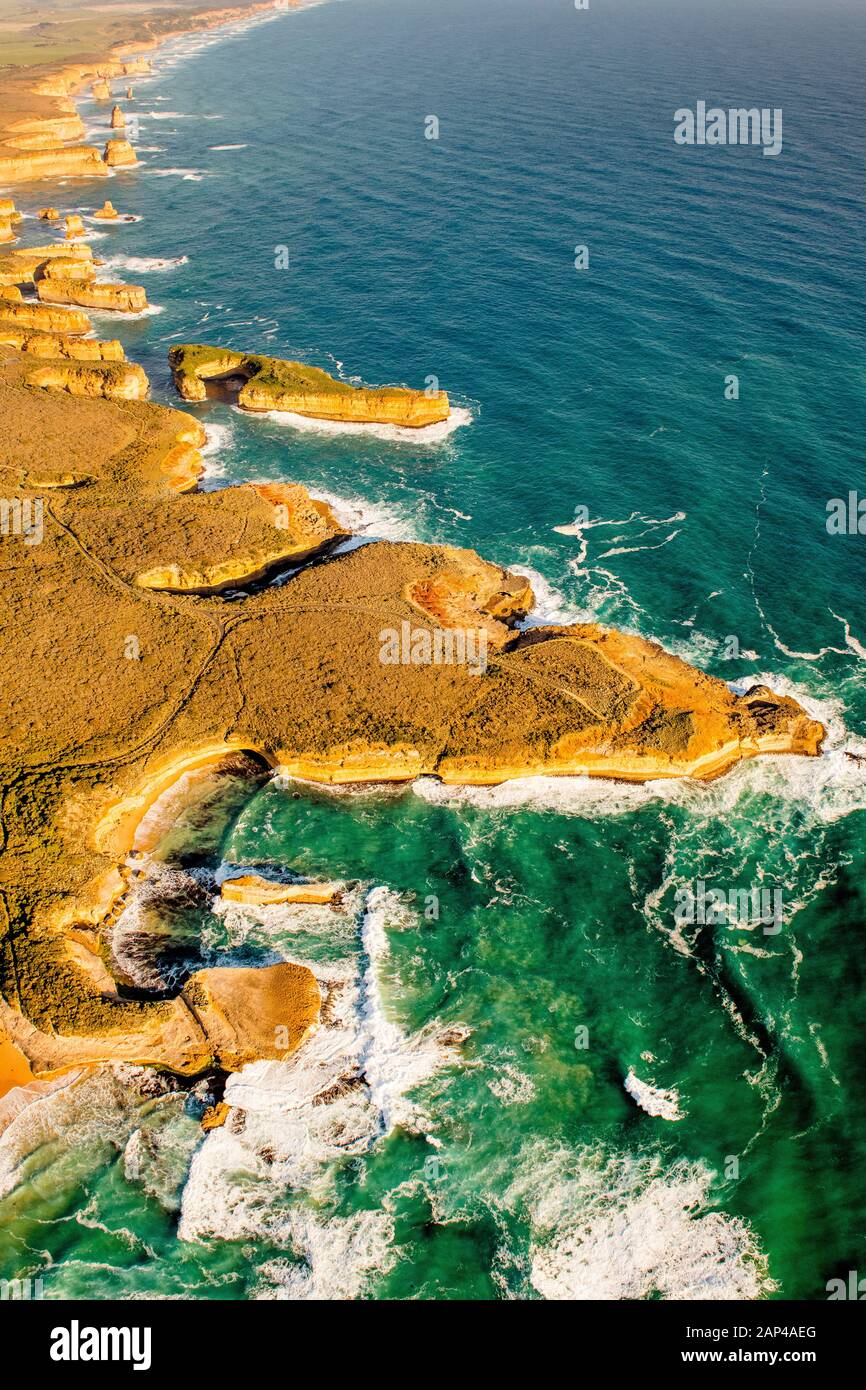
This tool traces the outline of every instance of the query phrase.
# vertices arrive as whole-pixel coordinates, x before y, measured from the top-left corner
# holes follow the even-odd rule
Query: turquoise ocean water
[[[862,195],[866,165],[862,84],[866,31],[859,5],[612,0],[581,12],[564,0],[336,0],[163,50],[154,79],[135,84],[142,167],[94,190],[68,186],[69,210],[108,197],[140,221],[103,230],[94,247],[118,276],[145,285],[157,312],[113,329],[152,378],[154,399],[174,401],[165,354],[174,341],[202,341],[299,358],[367,382],[442,383],[465,423],[427,438],[300,429],[212,402],[193,408],[210,430],[209,485],[265,477],[300,481],[336,502],[364,535],[460,544],[532,573],[540,618],[595,619],[639,631],[737,686],[760,678],[802,700],[830,729],[820,760],[762,759],[707,787],[537,780],[496,789],[323,792],[274,780],[231,807],[215,843],[158,871],[171,967],[288,958],[312,964],[330,995],[329,1040],[291,1066],[255,1068],[228,1083],[239,1120],[202,1140],[194,1104],[139,1073],[102,1074],[32,1108],[0,1141],[0,1259],[4,1276],[42,1274],[47,1297],[824,1297],[827,1279],[866,1268],[862,1208],[864,1074],[861,1055],[866,769],[847,754],[866,751],[866,538],[826,532],[826,501],[866,487]],[[194,887],[222,863],[259,863],[352,883],[345,910],[207,911]],[[673,111],[697,103],[783,108],[784,152],[675,146]],[[676,894],[702,880],[723,890],[765,887],[782,892],[782,930],[677,923]],[[154,912],[145,905],[123,926],[126,968],[147,973]],[[351,1071],[353,1058],[367,1080],[328,1107],[311,1104],[316,1088]],[[578,536],[555,532],[583,505],[591,521]],[[83,102],[84,119],[100,134],[106,109]],[[576,246],[589,246],[589,270],[574,269]],[[739,400],[724,399],[729,375],[740,378]]]

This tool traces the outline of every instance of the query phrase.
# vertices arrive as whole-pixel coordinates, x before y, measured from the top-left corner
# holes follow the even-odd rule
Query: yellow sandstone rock
[[[104,79],[99,79],[92,84],[92,94],[95,100],[110,100],[111,96],[111,90],[110,83]]]
[[[322,370],[300,363],[202,345],[185,344],[173,347],[169,354],[176,387],[183,399],[190,401],[206,399],[206,381],[233,381],[238,383],[237,405],[248,410],[290,412],[308,417],[358,423],[394,424],[403,427],[419,428],[447,419],[450,411],[448,396],[442,390],[433,393],[392,387],[357,387],[333,377]]]
[[[125,128],[126,123],[124,114],[122,109],[119,105],[115,105],[112,111],[110,124],[112,129],[121,129]]]
[[[319,1023],[322,998],[314,976],[306,966],[283,963],[262,968],[217,968],[200,970],[191,976],[184,988],[183,995],[223,1066],[235,1071],[247,1063],[260,1059],[278,1060],[297,1050]]]
[[[43,148],[52,147],[59,142],[79,141],[85,136],[85,128],[83,122],[73,108],[69,113],[54,117],[37,117],[27,118],[12,122],[6,129],[12,138],[5,142],[11,146],[21,148]],[[27,146],[24,141],[32,142]]]
[[[57,208],[50,207],[39,209],[38,216],[39,220],[52,221],[59,220],[60,214]]]
[[[79,310],[25,302],[4,302],[0,311],[5,323],[67,336],[85,334],[91,331],[93,325],[87,315]]]
[[[42,333],[15,326],[4,319],[4,305],[0,304],[0,344],[12,347],[26,355],[49,359],[64,358],[88,362],[123,362],[125,358],[124,349],[118,340],[103,341],[81,337],[66,337],[62,335]]]
[[[131,144],[126,139],[111,139],[106,144],[104,154],[105,163],[109,167],[122,167],[135,165],[138,163],[136,154]]]
[[[92,363],[81,366],[55,362],[43,367],[37,368],[28,374],[26,384],[47,389],[64,391],[76,396],[132,401],[142,400],[146,397],[149,383],[143,369],[138,364],[120,363]]]
[[[69,215],[65,218],[65,235],[67,239],[71,240],[85,235],[85,229],[81,215],[77,214]]]
[[[10,218],[0,217],[0,243],[6,243],[15,240],[16,234],[13,228]]]
[[[91,281],[96,278],[96,268],[92,261],[80,258],[57,255],[39,264],[34,270],[34,283],[38,285],[40,280],[58,280]]]
[[[21,291],[17,286],[0,284],[0,301],[16,303],[21,303],[24,299]]]
[[[87,278],[91,268],[92,254],[90,248],[80,243],[69,243],[42,247],[10,247],[6,253],[0,257],[0,284],[13,285],[33,285],[39,271],[48,261],[60,258],[73,259],[82,265],[82,278]]]
[[[234,490],[235,497],[245,503],[242,539],[227,557],[221,545],[215,552],[206,543],[193,550],[182,535],[174,539],[164,563],[137,573],[136,584],[143,588],[175,592],[216,593],[227,588],[246,585],[288,562],[300,565],[317,555],[323,554],[337,542],[348,538],[326,503],[312,498],[303,486],[282,484],[263,485],[251,484]]]
[[[254,906],[298,904],[332,905],[339,901],[342,891],[342,885],[338,883],[312,883],[288,885],[267,880],[258,875],[247,875],[224,881],[221,887],[221,896],[225,901]]]
[[[221,1102],[216,1105],[208,1108],[202,1117],[201,1126],[204,1131],[208,1132],[214,1129],[222,1127],[225,1123],[230,1112],[230,1107],[226,1102]]]
[[[0,1025],[38,1074],[92,1060],[152,1061],[185,1073],[274,1054],[276,1023],[297,1044],[318,1016],[314,987],[304,974],[281,982],[260,971],[194,980],[180,998],[129,998],[117,992],[92,949],[94,901],[112,908],[109,894],[88,891],[93,882],[123,884],[123,864],[149,811],[190,770],[243,754],[262,766],[329,783],[394,780],[432,774],[450,783],[493,783],[528,775],[584,774],[633,780],[717,777],[743,759],[769,753],[816,754],[825,732],[795,701],[758,686],[740,694],[643,638],[588,624],[517,631],[490,651],[486,668],[382,660],[382,630],[442,634],[444,623],[506,623],[532,600],[524,580],[466,551],[428,545],[373,543],[300,570],[284,585],[263,587],[235,605],[215,595],[174,600],[144,592],[134,576],[168,562],[186,569],[245,558],[274,525],[275,505],[260,489],[246,487],[179,493],[176,483],[204,436],[199,423],[141,400],[74,399],[29,385],[34,365],[0,346],[0,472],[7,497],[25,496],[45,478],[58,483],[45,506],[42,542],[29,548],[0,546],[4,606],[16,630],[36,633],[40,656],[23,663],[15,644],[0,644],[0,673],[6,717],[0,724],[4,843],[0,872],[8,928],[0,950]],[[120,372],[122,365],[54,363],[43,369],[67,374]],[[140,639],[141,660],[123,659],[129,633]],[[74,603],[54,602],[57,592],[74,593]]]
[[[120,284],[95,283],[86,279],[42,279],[38,281],[36,287],[40,302],[78,305],[87,308],[108,310],[121,313],[137,313],[147,308],[147,297],[143,287]]]
[[[117,219],[119,215],[110,200],[106,200],[102,208],[96,211],[93,215],[96,218],[104,220],[113,220]]]
[[[0,184],[53,178],[107,176],[108,169],[97,148],[83,145],[38,150],[7,156],[0,156]]]

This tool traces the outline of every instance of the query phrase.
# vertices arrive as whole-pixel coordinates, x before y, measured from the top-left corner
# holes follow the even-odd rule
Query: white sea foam
[[[566,625],[574,623],[591,621],[591,615],[571,602],[537,570],[525,565],[508,565],[509,571],[523,576],[529,580],[533,591],[534,603],[532,610],[523,621],[518,624],[521,630],[544,625]]]
[[[457,429],[472,423],[471,411],[461,407],[453,407],[445,421],[418,428],[403,427],[387,424],[357,423],[314,419],[287,411],[261,411],[262,417],[278,424],[301,431],[330,435],[348,435],[360,438],[373,438],[392,443],[408,443],[431,445],[442,443]]]
[[[150,304],[145,309],[132,313],[93,308],[88,308],[87,312],[90,317],[105,323],[112,323],[119,326],[121,324],[157,316],[165,312],[165,306]]]
[[[412,521],[394,509],[384,505],[371,503],[361,497],[347,497],[310,485],[309,490],[311,496],[327,503],[333,511],[339,523],[354,537],[369,539],[408,540],[413,539],[414,531]]]
[[[535,1086],[530,1076],[520,1070],[512,1061],[501,1061],[494,1065],[492,1074],[487,1081],[488,1088],[501,1104],[508,1106],[528,1103],[535,1097],[536,1091]]]
[[[367,894],[360,928],[361,972],[351,963],[323,968],[312,961],[305,962],[316,973],[324,999],[322,1024],[300,1050],[283,1062],[258,1062],[229,1077],[224,1097],[231,1111],[225,1126],[212,1132],[196,1155],[183,1196],[179,1234],[182,1239],[260,1237],[277,1242],[304,1262],[301,1267],[285,1266],[276,1290],[262,1296],[304,1297],[338,1287],[358,1289],[373,1268],[382,1269],[392,1229],[381,1213],[367,1214],[360,1224],[335,1212],[323,1223],[304,1203],[287,1204],[286,1193],[291,1190],[323,1203],[330,1196],[334,1161],[365,1152],[396,1124],[415,1129],[427,1125],[423,1110],[406,1094],[456,1058],[463,1033],[432,1025],[412,1035],[392,1020],[382,990],[389,952],[388,931],[408,924],[407,909],[399,897],[381,886]],[[367,1258],[371,1239],[377,1253],[374,1260]]]
[[[307,1209],[297,1208],[290,1213],[288,1220],[289,1241],[293,1250],[304,1263],[296,1264],[276,1260],[266,1263],[260,1271],[261,1282],[254,1295],[256,1299],[279,1300],[344,1300],[362,1298],[372,1279],[380,1278],[392,1268],[399,1256],[394,1240],[394,1217],[390,1211],[381,1209],[358,1212],[348,1217],[330,1216],[325,1220]]]
[[[679,1121],[685,1117],[680,1107],[680,1099],[676,1089],[666,1089],[654,1086],[638,1077],[632,1069],[626,1076],[623,1084],[626,1091],[647,1114],[671,1121]]]
[[[100,1151],[117,1152],[124,1146],[132,1131],[154,1107],[167,1103],[177,1108],[179,1099],[154,1072],[122,1063],[97,1067],[33,1101],[21,1111],[0,1137],[0,1198],[39,1173],[58,1165],[52,1181],[59,1189],[63,1184],[62,1174],[83,1165],[95,1162]]]
[[[240,150],[248,148],[247,144],[240,143],[242,144],[233,144],[215,145],[208,148],[212,151],[216,152]]]
[[[100,270],[120,270],[140,274],[173,270],[188,263],[189,258],[185,255],[171,258],[129,256],[120,254],[105,259]]]
[[[734,1300],[764,1298],[776,1289],[753,1232],[743,1220],[711,1208],[713,1172],[702,1163],[681,1159],[670,1165],[656,1155],[609,1154],[587,1148],[576,1156],[541,1148],[529,1172],[520,1173],[509,1191],[508,1202],[528,1207],[531,1222],[530,1283],[536,1291],[549,1300],[618,1300],[657,1297],[673,1300]]]
[[[145,172],[157,177],[178,177],[186,181],[200,181],[209,176],[208,171],[181,167],[157,168],[146,166]]]

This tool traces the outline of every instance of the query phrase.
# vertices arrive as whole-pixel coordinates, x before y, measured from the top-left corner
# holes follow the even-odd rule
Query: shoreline
[[[153,33],[153,28],[163,23],[173,24],[184,14],[184,10],[170,10],[163,20],[161,11],[142,10],[142,14],[155,16],[150,21],[144,20],[140,38],[133,33],[72,61],[59,63],[39,62],[7,68],[0,72],[0,97],[10,85],[27,84],[25,94],[37,99],[29,110],[22,107],[19,118],[29,121],[47,121],[42,111],[42,99],[62,103],[53,119],[59,120],[70,114],[68,99],[79,93],[89,84],[105,75],[101,70],[115,64],[122,64],[139,55],[152,53],[173,40],[228,27],[258,15],[304,8],[304,0],[251,0],[251,3],[217,8],[207,6],[191,9],[185,23]],[[0,125],[0,148],[6,143],[3,134],[10,128],[7,120]],[[43,90],[30,86],[35,80]]]
[[[41,753],[39,810],[34,822],[9,820],[11,860],[4,896],[13,926],[0,983],[21,1007],[7,1010],[7,1069],[22,1055],[35,1076],[102,1061],[134,1061],[193,1075],[241,1055],[231,1042],[211,1037],[183,992],[168,1000],[129,1000],[114,992],[105,954],[105,929],[128,884],[120,868],[143,818],[189,771],[250,753],[274,770],[328,787],[436,776],[446,786],[489,786],[532,776],[593,776],[604,780],[709,779],[758,754],[818,754],[826,731],[793,700],[759,685],[740,695],[651,642],[590,623],[515,629],[535,601],[529,582],[464,549],[379,542],[297,570],[290,585],[250,593],[228,613],[215,596],[216,578],[249,576],[283,527],[287,488],[296,487],[295,539],[307,558],[321,556],[335,529],[299,485],[238,485],[201,492],[203,427],[183,412],[108,391],[109,372],[77,367],[85,386],[103,380],[102,390],[73,396],[70,365],[37,378],[25,354],[0,348],[0,387],[30,420],[40,386],[38,433],[46,454],[78,424],[82,458],[62,475],[33,472],[27,455],[6,486],[50,492],[46,565],[53,584],[78,585],[81,612],[41,615],[49,649],[66,652],[67,708],[41,728],[42,743],[10,731],[12,765]],[[382,666],[376,637],[383,623],[408,621],[444,629],[484,628],[495,647],[485,686],[459,667]],[[268,3],[196,14],[206,23],[168,31],[147,43],[113,45],[108,60],[62,66],[40,82],[66,102],[130,53],[142,54],[174,39],[229,26],[281,7]],[[61,736],[78,749],[90,716],[77,705],[94,665],[104,686],[104,757],[92,763],[64,756]],[[35,577],[13,575],[23,623],[39,587],[41,551]],[[35,694],[26,672],[13,671],[9,688],[25,713]],[[140,634],[145,656],[118,662],[127,633]],[[287,707],[283,661],[298,693]],[[266,991],[269,967],[248,988]],[[166,582],[166,576],[195,575],[197,583]],[[116,645],[100,656],[107,629]]]

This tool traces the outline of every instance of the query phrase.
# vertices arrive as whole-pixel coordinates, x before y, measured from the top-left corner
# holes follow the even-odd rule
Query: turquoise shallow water
[[[135,1075],[101,1077],[47,1104],[0,1144],[0,1253],[4,1272],[44,1274],[46,1295],[335,1296],[823,1297],[827,1279],[864,1266],[859,1176],[866,1154],[859,1038],[865,986],[860,947],[866,777],[846,753],[864,748],[864,537],[827,535],[825,503],[862,485],[864,284],[862,72],[866,31],[855,6],[730,5],[711,15],[674,0],[648,7],[620,0],[579,13],[567,1],[344,0],[166,51],[154,81],[136,85],[143,169],[113,178],[108,195],[142,221],[108,230],[95,246],[162,310],[117,331],[165,400],[173,399],[164,355],[172,341],[204,340],[298,357],[367,381],[440,382],[472,420],[437,443],[297,430],[214,403],[195,408],[212,433],[211,482],[267,476],[297,480],[338,499],[366,534],[454,542],[534,573],[540,616],[593,617],[650,635],[721,678],[746,685],[758,675],[805,701],[831,729],[820,761],[763,760],[709,787],[633,787],[566,781],[447,795],[432,782],[398,794],[330,795],[270,782],[234,810],[200,875],[222,862],[262,862],[354,883],[344,913],[209,913],[178,860],[163,873],[175,963],[291,958],[313,963],[331,996],[337,1054],[363,1058],[369,1087],[323,1107],[297,1108],[304,1079],[281,1068],[232,1084],[245,1127],[201,1138],[188,1102]],[[784,151],[677,148],[672,139],[674,109],[698,101],[784,108]],[[676,923],[677,893],[702,880],[726,890],[764,886],[782,893],[781,931]],[[153,917],[126,924],[139,969]],[[579,537],[554,533],[583,504],[592,522]],[[590,246],[590,270],[573,269],[576,244]],[[740,376],[740,400],[723,399],[727,374]],[[440,117],[439,141],[423,138],[427,115]],[[289,248],[289,271],[273,267],[278,246]]]

